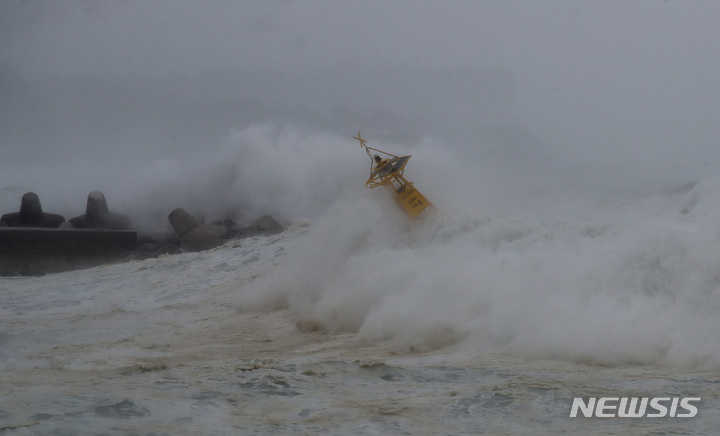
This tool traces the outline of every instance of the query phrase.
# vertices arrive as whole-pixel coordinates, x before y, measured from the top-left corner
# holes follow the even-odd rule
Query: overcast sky
[[[413,142],[426,133],[443,136],[450,142],[497,151],[506,146],[508,159],[518,159],[526,151],[535,160],[534,147],[559,160],[580,164],[607,164],[609,170],[674,174],[675,180],[692,179],[720,172],[720,49],[720,1],[625,1],[619,0],[505,1],[218,1],[9,1],[0,2],[0,60],[3,77],[2,114],[7,114],[0,152],[19,156],[30,149],[34,158],[47,147],[65,151],[113,149],[112,157],[133,144],[142,144],[153,157],[169,150],[160,145],[179,135],[199,142],[229,134],[230,129],[279,118],[344,135],[374,125],[378,132]],[[86,95],[61,80],[79,77],[95,79]],[[152,96],[161,88],[175,99],[171,104]],[[129,129],[117,120],[126,120],[135,136],[118,133]],[[25,88],[18,91],[19,76],[26,77]],[[45,105],[37,94],[54,96]],[[158,125],[147,125],[151,113]],[[133,107],[132,92],[139,95]],[[55,126],[43,135],[44,126]]]
[[[230,1],[129,1],[3,2],[4,59],[31,69],[70,73],[131,72],[144,74],[177,71],[192,73],[220,67],[252,68],[261,70],[302,71],[343,64],[384,66],[393,65],[419,65],[433,68],[506,67],[516,72],[563,74],[564,78],[627,68],[629,76],[664,66],[669,77],[718,66],[718,57],[714,55],[717,21],[720,5],[713,1],[447,1]]]

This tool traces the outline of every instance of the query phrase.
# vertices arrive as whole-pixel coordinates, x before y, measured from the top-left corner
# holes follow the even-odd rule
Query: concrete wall
[[[123,253],[137,250],[137,232],[127,230],[83,229],[16,228],[0,228],[0,273],[15,274],[23,272],[44,273],[58,272],[94,266],[119,260]]]

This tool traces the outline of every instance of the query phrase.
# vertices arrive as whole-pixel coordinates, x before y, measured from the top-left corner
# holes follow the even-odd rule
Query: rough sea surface
[[[717,181],[707,180],[684,193],[632,195],[594,203],[555,199],[552,213],[515,214],[511,211],[481,214],[439,209],[424,221],[410,225],[381,192],[370,191],[351,202],[342,203],[315,220],[298,223],[282,234],[228,242],[216,249],[30,278],[0,278],[0,434],[22,435],[431,434],[715,434],[720,421],[720,273],[720,220]],[[701,397],[696,418],[569,418],[573,397]]]

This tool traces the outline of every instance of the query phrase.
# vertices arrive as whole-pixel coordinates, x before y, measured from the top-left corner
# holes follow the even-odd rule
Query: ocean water
[[[501,167],[427,139],[408,151],[393,143],[381,148],[414,154],[405,174],[437,207],[423,220],[411,224],[384,191],[364,189],[368,159],[353,140],[261,126],[236,133],[210,160],[150,162],[152,184],[146,167],[115,180],[124,190],[105,192],[112,210],[131,214],[142,233],[167,226],[167,213],[179,204],[208,218],[235,205],[250,219],[268,211],[291,225],[283,234],[234,241],[205,252],[181,254],[44,276],[0,279],[0,434],[22,435],[429,434],[715,434],[720,418],[720,178],[706,177],[682,187],[626,184],[624,190],[581,183],[553,167],[540,172]],[[570,418],[573,397],[699,397],[697,416],[690,418]],[[59,186],[50,186],[45,178],[25,187],[2,191],[2,204],[10,208],[21,190],[36,190],[47,209],[73,216],[71,204],[52,203],[54,190],[66,189],[64,198],[85,198],[70,171]]]
[[[216,249],[31,278],[3,278],[0,282],[0,433],[13,435],[350,434],[714,434],[720,421],[720,344],[718,329],[720,242],[720,183],[708,179],[684,193],[633,194],[592,202],[548,196],[534,207],[529,196],[523,210],[480,213],[449,207],[410,225],[382,191],[364,191],[355,199],[339,201],[318,218],[299,222],[280,235],[232,241]],[[697,416],[690,418],[569,418],[573,397],[700,397]]]

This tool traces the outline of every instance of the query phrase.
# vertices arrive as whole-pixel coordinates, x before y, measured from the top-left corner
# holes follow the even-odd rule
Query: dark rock
[[[41,227],[56,228],[60,226],[65,220],[63,216],[57,214],[47,213],[43,212],[38,196],[34,192],[29,192],[23,195],[19,212],[9,213],[2,216],[0,220],[10,227]]]
[[[167,217],[176,233],[182,242],[182,247],[189,251],[200,251],[216,247],[221,244],[221,240],[217,233],[205,225],[181,208],[177,208]]]
[[[152,258],[156,258],[157,254],[150,252],[132,251],[128,251],[121,254],[119,262],[123,263],[133,261],[140,261]]]
[[[250,227],[238,228],[234,230],[235,236],[236,238],[240,239],[252,237],[257,235],[258,234],[257,230],[254,225]]]
[[[183,209],[181,208],[177,208],[169,214],[168,219],[179,238],[183,238],[189,232],[202,225],[199,221]]]
[[[124,253],[121,257],[121,262],[138,261],[157,257],[165,255],[172,255],[181,253],[182,251],[177,245],[166,243],[162,244],[155,241],[147,241],[140,244],[137,251],[129,251]]]
[[[287,229],[269,215],[262,215],[252,226],[246,227],[238,227],[235,222],[228,232],[231,237],[239,239],[257,236],[267,236],[281,233]]]
[[[207,226],[210,229],[216,233],[220,239],[226,239],[228,238],[229,230],[225,225],[221,224],[212,224]]]
[[[213,223],[214,226],[221,226],[225,228],[225,232],[223,236],[220,236],[224,239],[233,239],[237,237],[239,229],[238,224],[234,221],[230,219],[224,219],[226,220],[218,221]]]
[[[143,260],[154,257],[153,255],[148,253],[137,251],[129,251],[121,254],[119,262],[122,263],[134,261],[138,261]]]
[[[85,214],[68,220],[76,228],[103,228],[119,230],[124,230],[129,229],[129,219],[123,215],[110,212],[104,194],[99,191],[93,191],[88,196]]]
[[[144,252],[153,253],[157,251],[161,248],[161,246],[158,242],[152,241],[148,241],[140,244],[138,248],[138,251]]]
[[[256,222],[254,226],[258,234],[263,235],[272,235],[280,233],[286,230],[285,227],[275,220],[272,216],[268,215],[262,215]]]
[[[160,249],[155,252],[157,256],[166,255],[172,255],[181,253],[181,249],[177,246],[172,244],[164,244]]]

